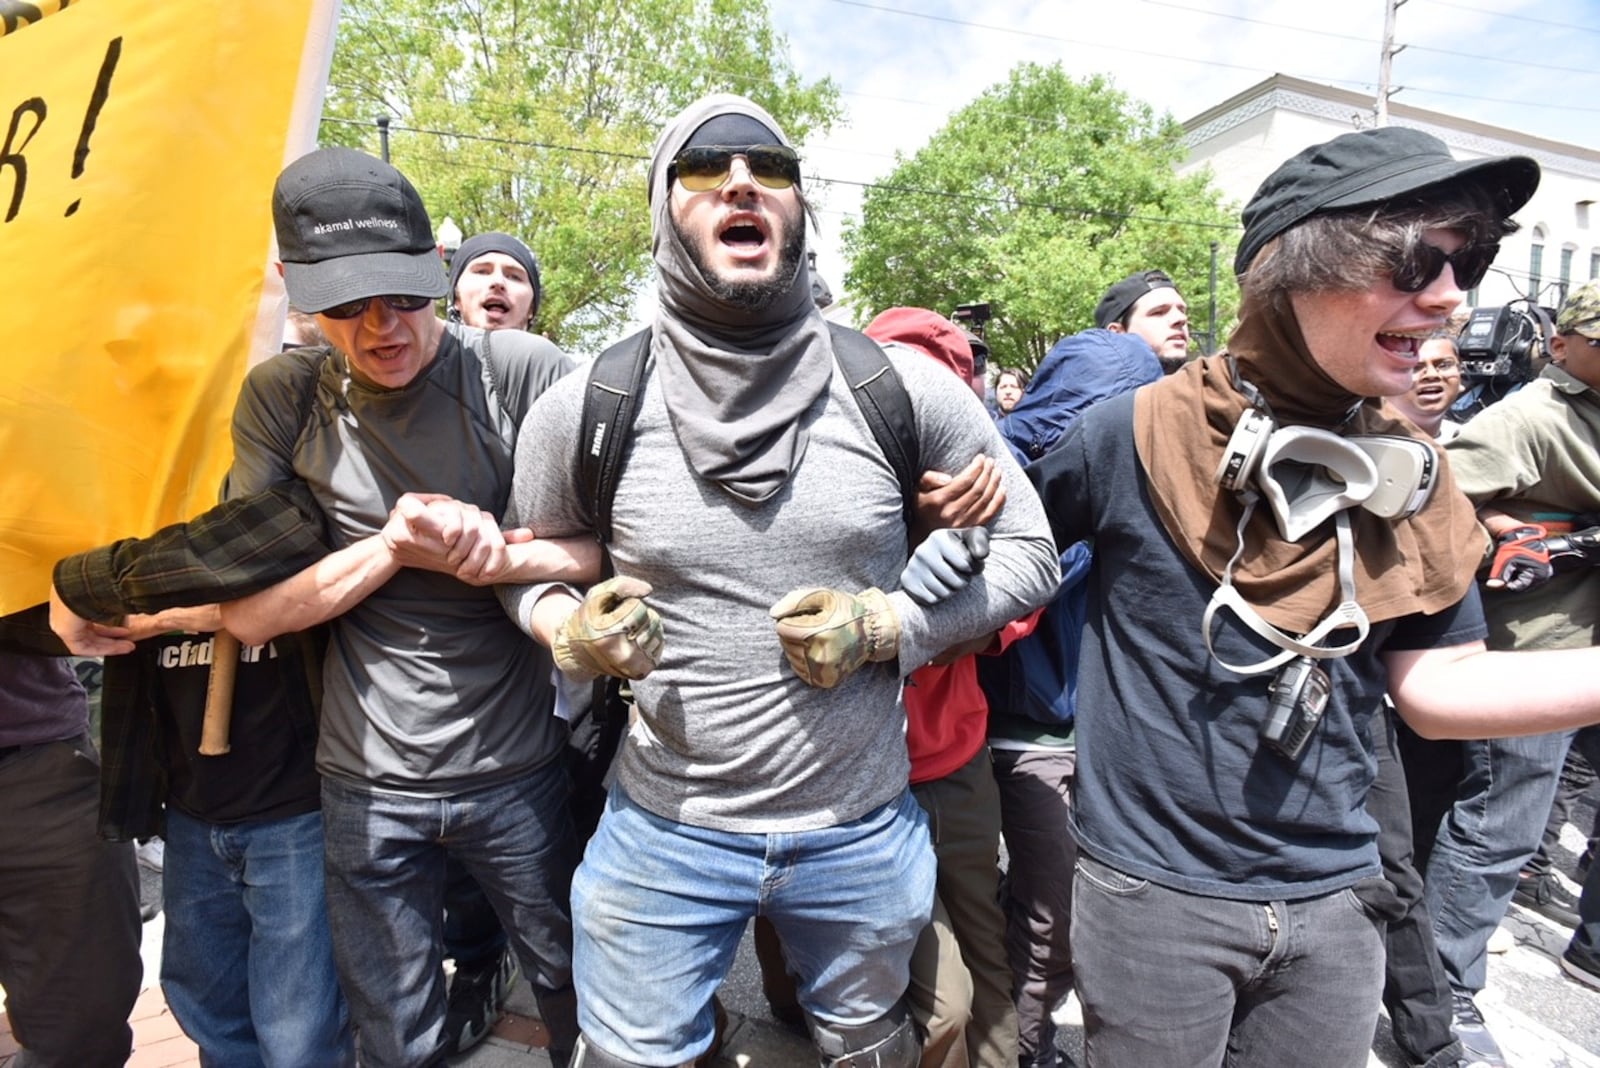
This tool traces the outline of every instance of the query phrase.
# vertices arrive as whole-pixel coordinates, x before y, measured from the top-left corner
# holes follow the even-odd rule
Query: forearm
[[[124,624],[135,640],[175,631],[212,632],[223,629],[220,605],[213,604],[204,606],[173,608],[152,614],[137,614],[128,616]]]
[[[245,644],[260,645],[282,634],[303,630],[341,615],[383,585],[399,571],[400,565],[380,535],[372,535],[328,556],[285,581],[259,593],[221,605],[221,625]]]
[[[511,583],[568,582],[584,585],[597,581],[601,576],[602,553],[600,544],[594,537],[573,537],[557,539],[537,539],[530,542],[507,545],[510,562],[509,572],[499,581]]]
[[[1511,651],[1488,651],[1479,642],[1452,650],[1389,654],[1391,695],[1400,714],[1418,734],[1431,739],[1471,739],[1523,736],[1570,730],[1600,721],[1600,648]]]
[[[549,590],[533,604],[529,612],[526,629],[535,639],[548,648],[553,646],[555,634],[561,625],[581,604],[581,600],[570,591],[557,587]]]

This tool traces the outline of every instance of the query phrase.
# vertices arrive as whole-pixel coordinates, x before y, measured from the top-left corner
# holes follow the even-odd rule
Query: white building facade
[[[1544,171],[1538,193],[1515,217],[1522,228],[1503,242],[1500,254],[1485,281],[1468,296],[1468,305],[1488,307],[1531,296],[1550,309],[1558,306],[1568,288],[1600,275],[1600,152],[1390,102],[1389,124],[1419,129],[1440,138],[1458,160],[1515,154],[1533,157]],[[1181,174],[1209,165],[1217,187],[1241,208],[1272,169],[1305,147],[1374,123],[1372,97],[1276,74],[1232,98],[1184,122],[1189,155]]]

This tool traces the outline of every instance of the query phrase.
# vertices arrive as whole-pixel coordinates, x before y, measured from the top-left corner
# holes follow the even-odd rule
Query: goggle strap
[[[1357,650],[1370,632],[1370,621],[1354,597],[1354,558],[1353,533],[1347,509],[1336,515],[1336,536],[1341,602],[1308,633],[1297,638],[1268,623],[1242,596],[1232,581],[1232,574],[1243,552],[1245,530],[1260,498],[1253,490],[1242,495],[1245,505],[1237,530],[1237,546],[1225,569],[1221,582],[1209,602],[1202,620],[1203,636],[1209,654],[1222,668],[1237,674],[1249,676],[1269,673],[1299,655],[1320,660],[1345,656]],[[1283,651],[1252,665],[1233,665],[1217,654],[1212,641],[1213,624],[1218,610],[1227,608],[1250,630]],[[1353,640],[1341,646],[1323,646],[1318,644],[1333,632],[1344,627],[1355,627],[1357,632]]]

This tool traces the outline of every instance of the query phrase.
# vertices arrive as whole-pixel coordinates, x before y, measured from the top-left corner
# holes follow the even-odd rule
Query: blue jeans
[[[215,825],[168,808],[163,886],[166,922],[161,971],[162,988],[178,1022],[199,1047],[203,1064],[238,1068],[354,1065],[356,1059],[347,1011],[334,968],[323,885],[323,837],[320,811],[279,819]]]
[[[1571,734],[1558,732],[1535,736],[1459,743],[1464,767],[1451,806],[1440,823],[1425,867],[1425,896],[1441,958],[1452,988],[1475,992],[1485,987],[1487,942],[1504,915],[1515,890],[1520,869],[1538,847],[1554,796]]]
[[[769,916],[779,934],[803,1008],[822,1021],[849,1025],[874,1021],[889,1011],[907,990],[911,952],[932,910],[936,868],[924,814],[909,792],[854,821],[815,831],[763,834],[716,831],[675,822],[645,811],[616,786],[572,885],[581,1028],[589,1043],[614,1056],[645,1065],[679,1065],[704,1053],[715,1037],[711,997],[729,970],[748,919],[757,914]]]
[[[577,1035],[571,964],[570,880],[576,853],[567,804],[568,785],[564,763],[556,759],[509,782],[438,799],[358,789],[325,777],[323,787],[328,908],[336,962],[357,1029],[363,1068],[415,1068],[441,1061],[446,1053],[442,934],[446,855],[456,857],[484,890],[509,937],[550,1031],[553,1060],[562,1064]]]
[[[1071,939],[1076,986],[1084,1011],[1087,1065],[1181,1068],[1280,1066],[1343,1068],[1365,1064],[1377,1021],[1383,977],[1385,924],[1349,889],[1298,901],[1251,902],[1189,895],[1121,872],[1080,852],[1073,892]]]

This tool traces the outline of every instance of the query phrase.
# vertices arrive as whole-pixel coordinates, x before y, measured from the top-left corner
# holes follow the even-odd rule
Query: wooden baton
[[[209,756],[228,754],[230,750],[231,715],[237,668],[241,647],[238,639],[225,631],[217,630],[213,637],[212,661],[208,678],[199,754]]]

